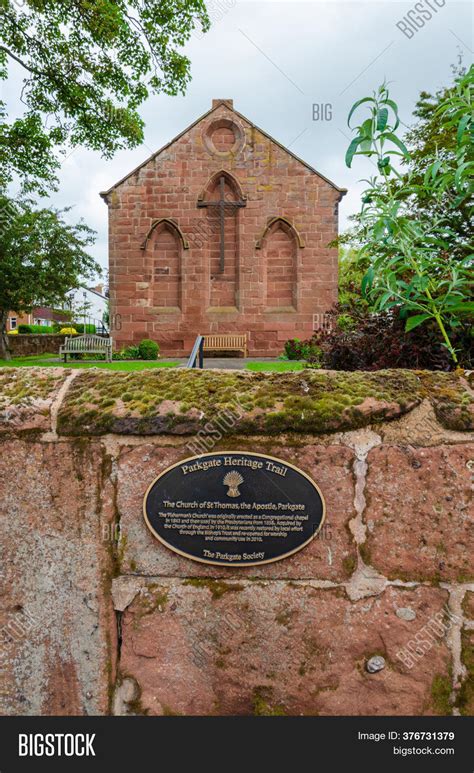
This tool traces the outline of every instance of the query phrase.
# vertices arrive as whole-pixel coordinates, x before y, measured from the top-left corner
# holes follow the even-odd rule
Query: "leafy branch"
[[[450,222],[450,210],[472,201],[474,116],[473,111],[474,67],[458,78],[454,95],[450,95],[437,107],[437,118],[442,128],[456,128],[456,150],[449,158],[434,152],[421,180],[413,174],[402,174],[392,165],[395,159],[410,160],[410,153],[396,132],[400,124],[397,105],[391,98],[385,83],[372,96],[357,100],[349,113],[348,124],[361,107],[368,108],[369,116],[353,129],[355,135],[346,153],[346,164],[350,167],[356,155],[376,159],[378,175],[366,181],[368,186],[363,194],[361,211],[358,218],[360,228],[358,237],[363,243],[359,256],[369,259],[369,267],[362,282],[362,291],[377,312],[398,306],[406,321],[406,332],[430,320],[435,321],[453,361],[457,364],[457,355],[450,338],[450,330],[461,324],[460,318],[474,315],[474,303],[472,299],[472,274],[474,255],[471,251],[461,259],[451,253],[451,245],[455,237]],[[430,217],[425,213],[414,214],[411,205],[415,196],[436,201],[438,205]]]

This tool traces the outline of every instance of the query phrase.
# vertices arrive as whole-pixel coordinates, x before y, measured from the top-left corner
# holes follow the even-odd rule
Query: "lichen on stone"
[[[29,404],[38,399],[46,399],[64,380],[71,371],[60,368],[23,368],[5,367],[0,369],[0,410],[9,405]]]
[[[448,715],[452,714],[452,707],[450,699],[452,687],[450,676],[438,674],[434,676],[431,687],[431,694],[432,708],[437,715]]]
[[[244,585],[236,583],[228,583],[221,580],[216,580],[208,578],[189,578],[184,581],[183,585],[189,585],[200,588],[206,588],[211,592],[213,599],[219,599],[226,593],[240,591],[244,589]]]
[[[282,705],[273,703],[273,692],[272,687],[264,686],[254,688],[252,697],[253,713],[256,716],[285,716],[286,714],[285,708]]]
[[[466,677],[462,683],[456,701],[456,706],[462,715],[467,715],[472,716],[474,709],[474,635],[472,631],[464,630],[461,635],[461,658],[467,672]]]
[[[156,611],[161,612],[165,611],[169,595],[168,588],[154,583],[150,583],[142,590],[137,598],[136,608],[139,610],[139,616],[149,615]]]
[[[50,429],[51,404],[57,395],[60,388],[70,371],[60,368],[20,368],[8,367],[0,369],[0,432],[5,435],[21,432],[24,437],[26,433],[37,434],[42,431]]]

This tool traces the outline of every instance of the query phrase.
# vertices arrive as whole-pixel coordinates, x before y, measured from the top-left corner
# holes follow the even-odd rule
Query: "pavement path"
[[[204,357],[204,369],[221,369],[244,370],[246,369],[246,364],[250,362],[270,363],[279,362],[278,358],[247,358],[217,357]],[[169,360],[178,362],[184,366],[187,362],[187,358],[170,358]]]

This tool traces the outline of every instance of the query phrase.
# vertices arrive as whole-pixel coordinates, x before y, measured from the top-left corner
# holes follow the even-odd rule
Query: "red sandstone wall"
[[[127,424],[117,425],[116,434],[98,428],[106,408],[86,419],[83,397],[87,390],[90,400],[118,394],[166,389],[161,375],[73,371],[57,369],[0,370],[0,516],[2,535],[0,618],[1,712],[5,714],[237,714],[416,715],[474,713],[474,696],[469,671],[474,632],[474,595],[472,509],[473,432],[448,428],[459,424],[460,411],[439,410],[438,397],[457,393],[467,407],[461,380],[443,373],[427,399],[401,404],[364,400],[364,427],[314,435],[222,437],[217,447],[273,454],[297,465],[317,481],[327,502],[327,519],[320,536],[295,555],[275,563],[243,569],[200,565],[168,550],[152,537],[142,518],[142,498],[150,482],[169,465],[190,455],[198,436],[189,423],[180,435],[155,428],[155,436],[125,435]],[[211,382],[213,373],[173,374],[188,385]],[[367,666],[373,657],[383,657],[383,669],[371,673]],[[136,434],[141,416],[127,427]],[[123,422],[123,405],[116,417]],[[294,376],[295,393],[301,379]]]
[[[326,245],[337,236],[337,205],[340,193],[223,104],[109,194],[110,297],[116,347],[148,337],[159,342],[164,355],[187,355],[197,333],[248,332],[250,355],[273,356],[280,354],[285,339],[312,335],[315,314],[324,314],[337,299],[337,250]],[[246,206],[225,218],[226,264],[224,275],[218,275],[218,228],[208,208],[197,208],[197,200],[213,174],[225,169],[237,179],[247,200]],[[170,244],[164,244],[161,233],[152,234],[145,251],[139,248],[156,218],[173,218],[190,246],[186,250],[180,239],[167,234]],[[255,245],[269,219],[277,216],[287,217],[300,234],[304,248],[282,230],[268,234],[259,250]],[[226,124],[230,118],[235,122],[237,135]],[[215,199],[218,192],[208,191]]]
[[[9,348],[14,356],[36,355],[48,353],[58,354],[60,346],[64,344],[66,336],[65,334],[19,334],[8,336]]]

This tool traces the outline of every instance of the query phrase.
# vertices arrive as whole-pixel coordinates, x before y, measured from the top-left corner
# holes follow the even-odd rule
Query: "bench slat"
[[[242,350],[245,357],[247,354],[247,334],[214,334],[214,335],[205,335],[204,346],[204,350]]]
[[[112,339],[90,334],[74,337],[66,337],[64,344],[60,347],[59,354],[67,360],[67,353],[82,353],[86,354],[91,353],[104,353],[109,362],[112,358]]]

